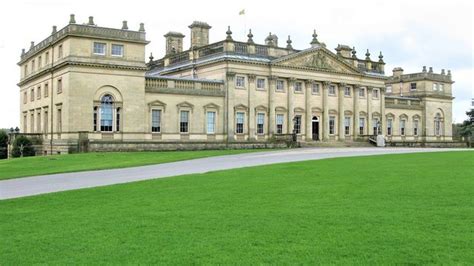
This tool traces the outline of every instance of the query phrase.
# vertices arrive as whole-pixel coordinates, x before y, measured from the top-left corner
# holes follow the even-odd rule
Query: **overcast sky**
[[[358,57],[364,57],[366,48],[371,51],[373,60],[382,50],[386,64],[386,74],[390,74],[393,67],[401,66],[406,72],[420,72],[423,65],[432,66],[437,74],[443,68],[451,70],[453,78],[456,82],[453,86],[454,95],[453,114],[455,123],[465,119],[465,113],[470,107],[470,100],[473,95],[474,74],[473,29],[473,0],[425,1],[406,0],[386,1],[373,0],[305,1],[257,1],[253,0],[219,1],[200,0],[196,1],[152,1],[136,0],[132,1],[62,0],[16,0],[3,3],[0,12],[0,72],[2,83],[0,94],[0,129],[19,126],[19,88],[15,85],[19,82],[20,70],[16,64],[19,60],[22,48],[29,48],[30,41],[40,42],[50,34],[52,25],[57,25],[59,29],[67,24],[71,13],[76,14],[76,23],[84,23],[91,14],[99,26],[120,28],[122,20],[128,20],[129,29],[138,30],[139,22],[144,22],[148,40],[152,41],[147,47],[147,58],[151,51],[156,59],[164,55],[164,34],[171,30],[181,32],[186,35],[184,46],[189,47],[189,26],[194,20],[205,21],[211,25],[210,42],[224,40],[227,26],[231,26],[234,39],[246,41],[246,29],[251,28],[256,42],[261,44],[270,31],[279,37],[279,45],[283,46],[288,35],[293,39],[293,47],[300,49],[308,48],[313,29],[317,30],[319,40],[326,43],[328,48],[333,49],[339,44],[355,45]],[[238,16],[241,9],[245,9],[245,15]]]

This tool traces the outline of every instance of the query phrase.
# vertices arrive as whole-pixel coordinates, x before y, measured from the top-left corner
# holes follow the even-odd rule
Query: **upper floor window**
[[[257,81],[257,89],[264,90],[265,88],[265,79],[261,78],[258,78]]]
[[[48,97],[49,95],[49,84],[46,82],[44,85],[44,97]]]
[[[379,97],[379,90],[378,89],[374,89],[372,95],[373,93],[373,98],[374,98],[378,99]]]
[[[244,132],[244,113],[242,112],[237,112],[236,115],[236,133],[241,134]]]
[[[24,67],[24,75],[27,76],[28,74],[28,67],[26,64]]]
[[[161,132],[161,110],[157,110],[153,109],[152,112],[152,132],[157,133]]]
[[[111,55],[114,56],[122,57],[123,55],[124,50],[124,46],[123,45],[113,44],[112,43]]]
[[[365,97],[365,88],[360,88],[359,91],[359,97]]]
[[[417,83],[410,83],[410,89],[411,91],[415,91],[417,88]]]
[[[104,43],[94,42],[93,53],[97,55],[105,55],[106,53],[106,44]]]
[[[63,93],[62,92],[63,87],[62,82],[62,78],[58,78],[57,83],[57,94]]]
[[[188,133],[189,131],[189,111],[181,111],[180,114],[180,133]]]
[[[39,70],[42,66],[42,58],[40,55],[38,58],[38,68]]]
[[[387,86],[386,89],[387,94],[388,93],[392,93],[392,86]]]
[[[351,88],[349,87],[345,87],[344,90],[344,95],[347,96],[351,96]]]
[[[276,85],[276,90],[279,91],[284,91],[284,81],[282,80],[277,80]]]
[[[438,91],[438,84],[437,83],[433,83],[433,91]]]
[[[58,47],[58,58],[62,58],[63,56],[63,47],[64,46],[60,45]]]
[[[34,88],[32,88],[30,92],[31,96],[30,94],[30,101],[34,101],[34,97],[35,99],[34,94],[35,96]]]
[[[38,86],[37,89],[37,94],[36,92],[37,96],[37,99],[40,99],[41,97],[41,86]]]
[[[49,52],[46,52],[45,55],[45,64],[48,64],[49,62]]]
[[[335,85],[330,85],[329,88],[329,93],[327,94],[332,95],[336,95],[336,90]]]
[[[315,94],[319,94],[320,92],[320,85],[317,83],[312,83],[312,93]]]
[[[241,76],[237,76],[236,79],[236,87],[240,88],[244,88],[245,86],[245,77]]]
[[[35,60],[32,60],[31,65],[31,72],[34,72],[35,70]]]
[[[27,91],[25,90],[23,94],[23,103],[26,104],[27,102]]]
[[[302,82],[295,82],[294,85],[294,91],[297,92],[302,92]]]
[[[444,84],[439,84],[439,91],[443,91],[444,89]]]

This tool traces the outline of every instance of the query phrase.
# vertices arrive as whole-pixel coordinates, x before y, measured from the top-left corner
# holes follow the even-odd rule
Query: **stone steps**
[[[344,141],[346,142],[333,141],[325,142],[317,141],[305,142],[303,141],[299,143],[301,147],[373,147],[375,146],[369,143],[370,142],[362,141]]]

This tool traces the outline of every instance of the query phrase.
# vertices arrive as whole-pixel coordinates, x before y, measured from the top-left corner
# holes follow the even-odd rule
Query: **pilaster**
[[[235,83],[234,79],[235,77],[235,73],[233,72],[227,72],[226,75],[226,80],[227,90],[225,96],[226,94],[226,105],[227,105],[225,109],[226,113],[225,118],[224,125],[226,125],[225,132],[227,136],[228,141],[233,141],[234,139],[234,127],[235,123],[234,114],[234,109],[235,101],[234,103],[235,95]]]
[[[329,111],[328,94],[328,90],[331,83],[327,81],[326,80],[323,84],[322,88],[323,92],[323,119],[322,123],[323,127],[323,140],[328,142],[329,138]]]
[[[306,112],[305,119],[305,140],[308,141],[312,139],[312,114],[311,97],[312,93],[311,92],[311,86],[313,82],[312,80],[307,80],[304,84],[305,88],[305,108]]]
[[[345,133],[344,128],[345,130],[344,123],[345,118],[344,115],[344,89],[346,85],[345,83],[340,83],[336,86],[338,86],[338,96],[337,94],[338,100],[338,137],[339,141],[344,141],[345,139]]]
[[[385,107],[385,88],[380,88],[379,90],[380,98],[381,114],[380,123],[381,121],[380,127],[381,125],[381,134],[384,136],[386,136],[386,129],[385,122],[386,124]]]
[[[372,119],[373,119],[372,112],[372,106],[371,102],[372,94],[372,87],[366,86],[366,90],[367,106],[367,125],[369,134],[367,135],[371,135],[373,134],[373,130]]]
[[[288,98],[288,110],[287,133],[289,134],[293,133],[293,127],[294,127],[293,123],[294,113],[294,87],[296,80],[295,78],[289,78],[288,81],[288,92],[287,90],[288,95],[287,100]]]
[[[275,97],[276,83],[277,77],[273,76],[270,76],[268,80],[269,80],[269,100],[268,105],[269,109],[268,126],[268,132],[270,138],[275,133],[276,127],[275,118],[276,120],[275,107]]]
[[[356,139],[358,138],[359,134],[359,89],[359,85],[354,85],[353,88],[353,113],[354,111],[353,118],[353,138]]]
[[[255,98],[256,83],[255,85],[256,76],[252,74],[248,75],[248,109],[249,107],[248,114],[248,120],[247,118],[248,130],[249,135],[248,138],[250,140],[255,140],[256,138],[256,134],[255,127],[256,123],[255,106],[256,106],[255,101],[256,96]]]

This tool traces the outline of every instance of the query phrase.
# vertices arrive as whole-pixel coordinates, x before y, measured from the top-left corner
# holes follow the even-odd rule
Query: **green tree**
[[[20,135],[16,137],[13,143],[12,154],[13,157],[19,157],[24,156],[22,157],[31,156],[35,156],[35,152],[34,148],[30,139],[29,139],[25,136]]]
[[[468,119],[464,121],[460,128],[460,134],[466,141],[469,147],[472,147],[473,143],[472,142],[474,135],[474,109],[465,113],[470,117]]]
[[[0,159],[4,159],[7,158],[7,153],[8,139],[8,135],[6,131],[4,130],[0,130]]]

